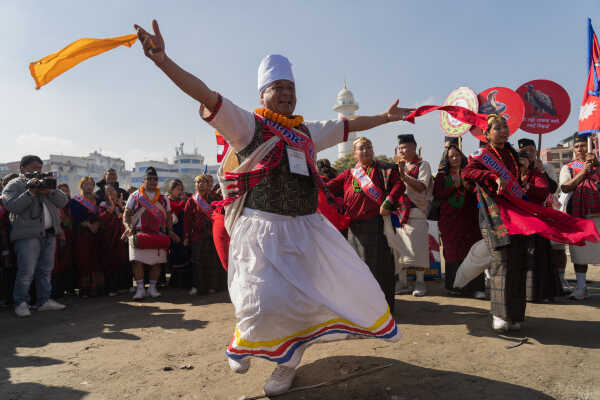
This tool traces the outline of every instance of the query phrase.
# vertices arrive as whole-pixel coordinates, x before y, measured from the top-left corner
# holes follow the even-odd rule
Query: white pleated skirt
[[[377,337],[394,341],[400,340],[401,335],[390,312],[384,295],[368,267],[358,256],[346,240],[328,220],[320,214],[291,217],[246,208],[233,227],[230,244],[228,282],[229,291],[237,320],[233,339],[227,350],[227,356],[234,358],[256,356],[280,363],[286,363],[299,347],[318,340],[337,340],[356,336]]]

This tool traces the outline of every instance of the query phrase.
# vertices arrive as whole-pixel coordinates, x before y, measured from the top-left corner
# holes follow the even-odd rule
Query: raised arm
[[[399,108],[398,105],[399,101],[398,99],[383,113],[378,115],[368,116],[350,116],[348,119],[348,127],[350,132],[368,130],[384,124],[390,122],[402,120],[415,109],[408,108]]]
[[[180,67],[171,59],[166,55],[165,48],[165,44],[158,25],[157,21],[153,19],[152,26],[155,35],[150,34],[138,25],[134,25],[139,39],[142,44],[145,55],[153,61],[181,90],[205,106],[209,111],[214,112],[218,101],[218,94],[210,89],[203,81]]]

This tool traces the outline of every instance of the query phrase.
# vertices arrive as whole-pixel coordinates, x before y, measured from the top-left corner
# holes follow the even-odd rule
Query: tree
[[[338,173],[339,173],[347,169],[353,168],[356,165],[357,161],[353,153],[349,153],[343,157],[338,159],[333,163],[332,167],[336,169]],[[381,161],[387,163],[393,163],[393,159],[385,155],[378,155],[374,157],[377,161]]]

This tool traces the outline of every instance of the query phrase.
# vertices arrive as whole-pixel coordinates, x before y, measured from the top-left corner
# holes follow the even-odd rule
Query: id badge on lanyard
[[[286,144],[286,149],[288,157],[289,164],[289,168],[291,173],[297,174],[305,176],[309,176],[309,172],[305,155],[303,151],[291,147]]]

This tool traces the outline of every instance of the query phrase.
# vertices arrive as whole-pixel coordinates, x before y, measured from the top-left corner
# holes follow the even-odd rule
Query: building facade
[[[561,141],[557,146],[550,148],[541,150],[540,155],[541,158],[544,163],[549,163],[554,167],[556,171],[559,171],[562,166],[572,161],[573,157],[573,153],[572,149],[573,143],[573,137],[569,136]]]
[[[155,168],[157,172],[159,181],[159,186],[163,186],[167,182],[176,179],[187,181],[186,177],[192,177],[205,173],[206,167],[204,160],[204,156],[198,153],[196,148],[193,153],[185,153],[183,148],[184,144],[182,142],[175,150],[175,156],[171,163],[167,160],[161,161],[144,161],[136,162],[132,172],[131,183],[132,186],[139,187],[141,184],[147,168],[151,166]],[[189,182],[185,190],[191,190],[188,188]]]

